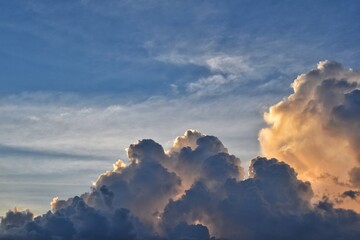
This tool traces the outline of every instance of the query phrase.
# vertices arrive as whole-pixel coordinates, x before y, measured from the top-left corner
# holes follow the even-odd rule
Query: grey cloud
[[[165,231],[170,231],[179,224],[183,222],[187,222],[194,223],[198,221],[203,222],[208,217],[207,214],[212,212],[207,211],[212,208],[214,199],[211,199],[214,197],[210,192],[208,188],[201,182],[196,182],[190,189],[186,190],[183,196],[179,199],[175,201],[171,200],[169,202],[165,208],[162,217],[162,225]]]
[[[336,126],[344,132],[344,135],[348,136],[351,148],[350,149],[355,156],[359,166],[360,164],[360,154],[359,150],[360,146],[360,136],[358,132],[360,128],[360,90],[357,89],[350,91],[344,95],[344,100],[342,104],[337,106],[333,109],[333,113],[334,117],[333,122]],[[354,186],[359,187],[360,185],[360,167],[354,167],[349,171],[350,181]]]
[[[202,176],[208,184],[215,183],[215,184],[219,183],[220,185],[229,179],[242,179],[244,176],[244,172],[240,164],[240,159],[233,155],[230,155],[226,153],[221,152],[206,159],[203,164],[202,169]]]
[[[360,116],[360,90],[356,89],[346,94],[345,95],[344,103],[334,108],[334,113],[339,117],[345,119],[355,120],[359,120]]]
[[[165,158],[166,158],[164,151],[161,145],[150,139],[144,139],[135,144],[131,144],[127,151],[129,159],[133,161],[137,161],[152,160],[160,161]]]
[[[354,186],[359,187],[360,185],[360,167],[355,167],[351,169],[349,173],[350,181]]]
[[[46,149],[36,149],[24,147],[12,146],[1,144],[0,145],[0,153],[2,156],[6,156],[27,157],[25,158],[31,157],[35,159],[51,158],[60,159],[75,160],[73,159],[82,160],[96,160],[105,159],[105,157],[103,156],[99,156],[80,154],[64,152],[54,151]]]
[[[101,175],[97,181],[92,192],[86,196],[87,202],[92,206],[99,208],[107,208],[108,206],[107,202],[109,198],[101,189],[105,187],[115,195],[111,199],[112,203],[112,207],[117,208],[121,206],[129,209],[139,217],[146,220],[154,219],[154,214],[162,210],[163,206],[167,203],[168,199],[175,195],[179,192],[181,181],[179,177],[174,173],[170,172],[160,164],[154,161],[145,161],[137,164],[133,163],[126,168],[119,171],[114,171],[110,173]]]
[[[179,240],[209,240],[210,238],[209,232],[206,226],[199,224],[193,225],[195,224],[189,225],[184,222],[177,224],[177,226],[169,233],[169,237],[170,239]]]
[[[45,96],[34,101],[29,97],[16,96],[12,98],[14,102],[1,98],[3,104],[2,113],[1,129],[3,133],[0,142],[9,146],[24,146],[28,149],[37,150],[48,150],[63,153],[91,156],[94,161],[86,158],[65,158],[48,156],[42,157],[29,154],[2,156],[6,158],[1,161],[2,176],[9,174],[18,174],[19,178],[14,176],[16,182],[30,183],[28,178],[24,179],[24,175],[32,174],[31,178],[54,186],[52,193],[38,187],[42,191],[47,193],[46,202],[59,192],[61,196],[72,196],[85,191],[90,180],[95,180],[99,173],[104,172],[116,158],[127,159],[126,154],[123,150],[136,140],[151,136],[164,146],[166,151],[171,144],[170,140],[189,127],[198,128],[222,138],[232,150],[232,154],[248,159],[257,153],[256,136],[262,120],[254,117],[258,114],[257,107],[259,103],[258,99],[244,99],[244,96],[237,96],[235,100],[230,96],[212,101],[200,102],[184,97],[180,99],[172,100],[161,98],[150,99],[144,102],[138,102],[126,104],[117,98],[107,101],[102,97],[86,98],[75,97],[66,102],[59,96]],[[66,184],[76,183],[84,186],[82,191],[68,188],[62,189],[60,182],[61,178],[66,179]],[[47,211],[49,205],[41,203],[38,207],[32,209],[37,214]],[[231,105],[234,101],[243,102],[245,109],[233,111]],[[28,206],[27,200],[18,197],[12,204],[18,206]],[[6,201],[3,197],[0,201],[0,210],[5,213],[8,209]],[[37,116],[41,121],[22,121],[28,116]],[[49,178],[39,176],[43,174],[51,174]],[[7,189],[7,183],[1,182],[2,187]],[[142,123],[145,118],[148,122],[146,127]],[[71,113],[61,118],[59,116],[63,113]],[[221,130],[217,126],[229,126]],[[158,110],[158,114],[153,114],[154,109]],[[129,127],[129,122],[134,123],[133,127]],[[13,195],[13,191],[6,194]],[[236,124],[239,120],[242,124]],[[196,147],[196,140],[193,146]]]
[[[165,161],[164,165],[175,172],[181,177],[183,186],[187,189],[198,180],[203,178],[208,180],[208,187],[211,185],[215,186],[224,182],[228,178],[242,179],[244,176],[244,171],[240,164],[240,160],[235,156],[228,153],[228,150],[217,137],[211,136],[204,136],[193,130],[188,130],[182,138],[177,138],[173,146],[168,153],[171,161]],[[187,143],[191,146],[184,146],[180,149],[181,141]]]
[[[101,174],[89,192],[64,200],[54,199],[51,204],[52,211],[34,218],[31,212],[21,212],[11,211],[2,219],[0,235],[0,239],[70,239],[74,240],[97,239],[122,239],[179,240],[242,239],[251,240],[274,239],[328,239],[333,237],[343,239],[357,239],[360,235],[360,215],[354,211],[335,208],[330,200],[325,198],[314,205],[312,203],[313,193],[310,183],[298,179],[296,171],[286,163],[277,160],[258,157],[252,160],[249,168],[250,178],[243,180],[243,170],[237,157],[230,154],[218,138],[204,135],[194,130],[188,130],[183,137],[178,137],[169,151],[164,151],[161,145],[152,140],[142,140],[128,148],[128,155],[131,160],[128,166],[120,160],[114,165],[114,169]]]
[[[360,191],[349,190],[344,192],[343,192],[341,196],[345,198],[346,197],[348,197],[355,200],[356,199],[360,196]]]
[[[36,217],[32,222],[26,222],[22,225],[4,232],[0,239],[82,239],[135,239],[136,234],[135,233],[133,221],[135,221],[130,215],[129,210],[123,209],[118,209],[109,215],[90,207],[79,197],[75,197],[69,206],[60,209],[54,213],[49,212],[39,217]]]
[[[288,165],[275,159],[255,158],[252,162],[250,169],[254,177],[241,181],[230,179],[223,185],[227,192],[225,196],[220,195],[219,192],[211,192],[203,183],[196,183],[181,199],[169,203],[164,212],[163,223],[169,229],[184,221],[191,222],[199,222],[209,227],[211,233],[218,237],[229,239],[324,239],[336,237],[343,239],[352,239],[359,236],[360,232],[357,228],[360,223],[359,215],[351,210],[335,209],[330,201],[325,199],[314,206],[310,203],[313,194],[309,183],[298,180],[295,171]]]
[[[6,216],[1,218],[1,228],[4,229],[10,229],[16,227],[22,226],[25,223],[32,220],[33,216],[33,215],[29,210],[23,211],[19,211],[16,209],[13,211],[8,211],[6,214]]]

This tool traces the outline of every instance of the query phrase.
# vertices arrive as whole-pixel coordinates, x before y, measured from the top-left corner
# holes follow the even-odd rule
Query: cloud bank
[[[317,192],[325,193],[335,198],[340,193],[351,188],[359,189],[360,185],[360,93],[359,85],[360,81],[360,73],[351,69],[346,69],[339,63],[328,61],[323,61],[318,64],[317,68],[307,73],[299,75],[292,84],[293,94],[271,107],[264,117],[269,126],[260,132],[260,141],[262,152],[266,157],[275,157],[286,162],[296,169],[302,179],[310,180]],[[340,201],[344,206],[360,210],[357,203],[344,203]]]
[[[34,218],[30,211],[9,211],[2,219],[1,224],[0,239],[160,239],[268,239],[327,239],[331,238],[354,239],[360,236],[360,215],[351,210],[337,209],[326,197],[314,204],[311,201],[314,195],[310,182],[299,180],[294,169],[287,164],[278,160],[259,157],[252,160],[249,169],[249,178],[244,180],[244,172],[239,158],[231,154],[218,138],[206,135],[194,130],[188,130],[184,135],[176,138],[171,148],[166,152],[161,145],[150,139],[145,139],[130,145],[127,151],[129,164],[119,160],[113,165],[113,169],[101,174],[93,185],[90,191],[66,200],[54,198],[51,204],[51,210],[45,214]]]
[[[174,138],[186,129],[193,128],[200,130],[205,133],[217,136],[237,156],[241,156],[245,165],[258,153],[257,133],[262,125],[261,112],[257,110],[259,105],[268,100],[240,96],[223,98],[200,102],[195,99],[189,99],[185,97],[178,99],[154,98],[144,102],[132,103],[122,102],[119,98],[106,101],[100,97],[90,97],[86,99],[79,96],[67,97],[60,95],[59,99],[49,94],[31,94],[24,96],[14,95],[11,99],[0,96],[0,127],[2,134],[0,134],[0,153],[2,160],[0,164],[0,186],[3,191],[3,196],[0,200],[0,212],[4,213],[15,206],[22,208],[30,208],[36,215],[48,211],[48,203],[56,194],[61,198],[66,198],[87,191],[91,180],[108,169],[116,158],[126,159],[126,154],[123,150],[133,141],[149,136],[163,145],[166,150],[172,144],[170,140]],[[234,102],[243,102],[243,106],[234,110],[232,106]],[[229,126],[224,128],[218,126]],[[130,122],[132,127],[128,127]]]

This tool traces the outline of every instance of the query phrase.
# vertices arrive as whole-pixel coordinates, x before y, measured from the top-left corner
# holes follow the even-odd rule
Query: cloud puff
[[[288,163],[298,171],[302,179],[311,180],[317,193],[319,188],[331,196],[344,191],[346,186],[360,187],[360,173],[359,169],[360,159],[360,136],[359,132],[360,126],[360,92],[359,88],[360,80],[360,73],[351,69],[346,69],[339,63],[328,61],[323,61],[318,64],[317,68],[307,73],[299,75],[292,84],[294,91],[290,96],[271,107],[264,117],[269,126],[261,130],[259,138],[263,155],[270,157],[275,157]],[[324,176],[328,176],[328,181],[324,181]],[[330,180],[337,179],[337,181]]]
[[[331,238],[354,239],[360,236],[360,216],[355,211],[334,208],[333,203],[326,197],[316,204],[312,203],[313,193],[310,183],[298,179],[295,170],[285,163],[277,160],[258,157],[252,160],[249,169],[250,178],[243,180],[244,172],[237,157],[228,153],[227,149],[218,138],[202,134],[194,130],[188,130],[184,135],[177,138],[171,148],[165,152],[161,145],[150,139],[146,139],[130,145],[127,151],[130,162],[127,166],[121,159],[114,164],[114,169],[101,174],[88,192],[66,200],[55,198],[51,203],[51,211],[34,218],[30,211],[10,211],[1,220],[0,239],[139,239],[150,239],[154,240],[177,239],[211,240],[220,239],[327,239]],[[344,192],[344,197],[352,195]]]
[[[205,68],[208,70],[207,74],[200,77],[196,80],[186,84],[187,91],[193,95],[199,97],[219,95],[226,93],[233,92],[238,87],[249,81],[255,80],[260,74],[253,66],[253,60],[250,60],[250,57],[234,52],[230,54],[224,52],[222,53],[200,54],[193,53],[185,55],[181,54],[177,51],[172,51],[169,53],[155,57],[159,61],[180,65],[196,66],[201,68]],[[258,64],[255,68],[259,68]]]
[[[13,211],[9,211],[7,212],[5,217],[1,218],[1,227],[4,229],[10,229],[14,227],[18,227],[24,225],[24,223],[25,223],[32,220],[33,218],[33,214],[28,210],[23,211],[19,211],[15,208]]]
[[[99,210],[89,206],[79,197],[72,198],[71,205],[62,208],[53,213],[49,212],[39,217],[34,218],[33,221],[27,221],[20,226],[4,229],[2,229],[2,234],[0,235],[0,239],[95,239],[135,239],[135,229],[134,227],[135,221],[130,215],[128,209],[117,209],[110,214],[105,214]],[[3,219],[7,220],[8,215]]]
[[[347,191],[346,191],[342,193],[342,197],[346,198],[347,197],[351,198],[352,199],[357,199],[360,195],[360,191],[349,190]]]
[[[210,70],[211,76],[203,77],[194,82],[189,83],[187,87],[188,91],[198,96],[211,95],[219,95],[223,93],[229,92],[237,86],[247,81],[249,78],[254,77],[254,69],[249,65],[248,61],[245,57],[239,56],[234,56],[222,54],[223,55],[210,56],[191,62],[206,66]]]

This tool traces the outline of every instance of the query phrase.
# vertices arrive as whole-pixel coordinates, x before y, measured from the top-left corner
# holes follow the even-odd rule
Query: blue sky
[[[0,186],[4,191],[0,199],[0,208],[2,212],[15,206],[33,208],[35,212],[42,212],[55,194],[65,198],[86,190],[97,175],[110,167],[117,158],[125,159],[124,147],[141,138],[153,138],[169,148],[170,141],[189,128],[198,129],[204,133],[218,136],[246,165],[248,160],[259,153],[257,138],[259,129],[263,126],[262,113],[271,105],[291,93],[290,85],[296,76],[316,67],[317,62],[325,59],[334,60],[354,69],[359,69],[360,49],[360,3],[356,1],[93,1],[27,1],[13,0],[0,2],[0,151],[1,155]]]
[[[83,94],[125,94],[127,98],[132,96],[136,99],[157,95],[171,95],[171,84],[176,84],[183,94],[188,83],[213,74],[203,61],[212,56],[222,55],[239,56],[259,74],[254,77],[258,85],[270,79],[294,74],[305,67],[314,65],[320,58],[336,59],[350,65],[355,65],[360,52],[356,46],[359,40],[358,32],[359,28],[358,23],[359,10],[352,1],[290,1],[286,4],[281,1],[195,1],[125,1],[37,1],[3,1],[1,8],[1,24],[2,36],[1,41],[2,93],[18,93],[24,91],[39,91],[72,92]]]

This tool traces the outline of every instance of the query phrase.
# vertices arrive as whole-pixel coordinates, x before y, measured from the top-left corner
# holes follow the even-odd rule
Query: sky
[[[319,177],[317,172],[301,166],[317,156],[302,154],[302,148],[292,148],[296,160],[287,160],[289,155],[279,150],[287,140],[297,146],[299,138],[311,138],[303,132],[295,132],[291,140],[287,135],[291,130],[278,131],[272,125],[278,115],[295,121],[303,113],[292,108],[290,95],[295,91],[291,85],[302,74],[306,75],[297,82],[307,81],[311,69],[318,69],[320,76],[349,79],[359,78],[348,69],[360,69],[360,3],[354,0],[280,1],[251,0],[231,1],[168,1],[86,0],[58,1],[0,1],[0,190],[0,215],[4,216],[9,208],[29,209],[36,215],[49,211],[52,198],[67,199],[89,191],[91,185],[99,181],[98,176],[108,170],[119,159],[128,164],[129,145],[143,139],[153,139],[167,150],[173,146],[173,140],[189,129],[195,129],[203,134],[216,136],[228,150],[220,150],[240,158],[245,178],[252,159],[259,155],[278,158],[293,167],[303,179]],[[350,133],[359,129],[356,123],[339,119],[349,109],[357,114],[359,109],[350,104],[355,97],[349,96],[338,113],[339,126],[351,124],[337,137],[344,140],[344,147],[357,141],[358,135]],[[263,115],[278,103],[289,107],[290,111],[277,110],[264,120]],[[339,162],[335,162],[327,172],[331,178],[346,179],[347,171],[341,176],[335,174]],[[331,109],[343,102],[332,103],[329,96],[313,98],[321,103],[331,102]],[[321,122],[334,116],[328,113],[310,119]],[[338,62],[342,67],[336,68],[330,63],[320,62],[325,60]],[[347,96],[347,91],[357,89],[357,84],[338,94]],[[331,134],[322,132],[318,140],[328,139]],[[311,125],[307,134],[317,130],[317,125]],[[357,169],[355,162],[345,170]],[[274,132],[279,133],[283,137],[273,138]],[[331,155],[327,152],[320,156],[325,158]],[[356,158],[352,152],[347,158]],[[319,162],[317,169],[325,168]],[[329,141],[327,147],[336,145]],[[174,168],[184,181],[184,176]],[[319,77],[319,85],[325,79]],[[223,229],[211,233],[222,233]]]

